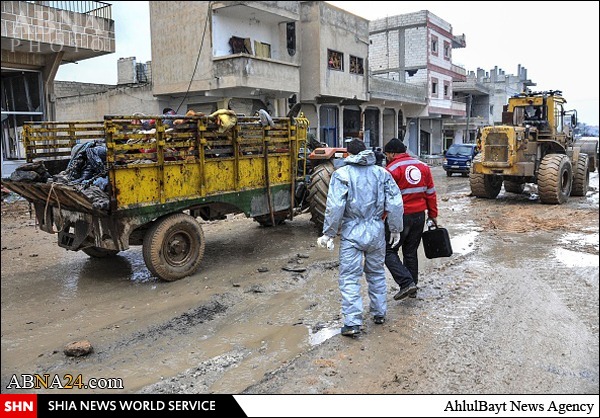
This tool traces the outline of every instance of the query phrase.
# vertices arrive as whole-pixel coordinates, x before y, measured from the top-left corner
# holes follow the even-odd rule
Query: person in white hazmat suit
[[[382,167],[375,165],[376,159],[373,150],[367,150],[363,141],[356,139],[347,144],[347,150],[350,155],[344,159],[344,165],[334,171],[329,185],[323,230],[323,234],[317,241],[318,246],[334,250],[333,238],[340,232],[339,267],[339,286],[342,297],[342,313],[344,317],[344,324],[341,330],[342,335],[353,336],[360,333],[363,320],[363,304],[360,290],[362,274],[365,273],[370,301],[370,311],[376,324],[384,324],[387,308],[387,287],[384,266],[386,244],[384,220],[387,216],[390,233],[390,243],[398,244],[403,227],[403,202],[399,188],[389,172]]]

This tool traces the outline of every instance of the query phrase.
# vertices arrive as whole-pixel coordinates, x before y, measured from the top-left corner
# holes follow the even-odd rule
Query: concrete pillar
[[[60,51],[56,53],[46,55],[46,62],[42,72],[42,76],[44,89],[44,96],[46,112],[46,120],[55,120],[56,116],[54,82],[55,77],[63,58],[64,52]]]
[[[315,104],[316,110],[316,136],[317,140],[322,143],[323,142],[324,142],[322,137],[321,139],[320,120],[320,109],[321,105],[319,104]]]
[[[338,140],[336,145],[340,147],[345,147],[344,139],[343,125],[344,127],[344,110],[345,106],[337,106],[338,108],[338,127],[337,125],[338,131]]]
[[[383,136],[384,128],[383,124],[384,116],[384,108],[382,107],[378,107],[379,111],[378,132],[378,137],[375,141],[371,140],[371,146],[380,146],[383,142]]]

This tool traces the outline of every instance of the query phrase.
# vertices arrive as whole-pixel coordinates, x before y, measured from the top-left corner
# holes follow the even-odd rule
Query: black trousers
[[[425,212],[410,214],[403,215],[404,228],[401,234],[400,242],[395,248],[389,244],[390,234],[388,225],[386,221],[386,249],[385,264],[395,281],[400,287],[407,287],[411,282],[418,283],[418,256],[417,251],[420,244],[425,223]],[[400,260],[399,253],[400,248],[402,248],[403,262]]]

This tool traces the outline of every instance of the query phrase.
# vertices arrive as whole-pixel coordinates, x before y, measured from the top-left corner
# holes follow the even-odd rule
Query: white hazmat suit
[[[399,188],[389,172],[380,166],[375,165],[376,157],[372,150],[365,150],[355,155],[349,155],[344,161],[344,165],[333,173],[329,186],[323,231],[323,235],[333,239],[340,232],[339,269],[339,286],[342,296],[342,312],[344,316],[344,325],[351,326],[362,325],[363,302],[360,292],[360,281],[364,272],[368,285],[368,292],[370,300],[370,312],[375,316],[385,316],[387,309],[386,295],[387,289],[384,266],[386,244],[385,237],[384,214],[386,214],[390,231],[398,233],[403,230],[403,202]]]

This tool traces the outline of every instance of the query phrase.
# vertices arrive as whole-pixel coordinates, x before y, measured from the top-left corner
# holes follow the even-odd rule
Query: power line
[[[184,102],[187,98],[191,88],[192,83],[198,67],[199,60],[203,46],[207,27],[210,14],[212,1],[209,1],[207,9],[205,22],[201,40],[193,72],[191,76],[189,84],[185,94],[180,103],[174,113],[178,113],[180,108]]]

